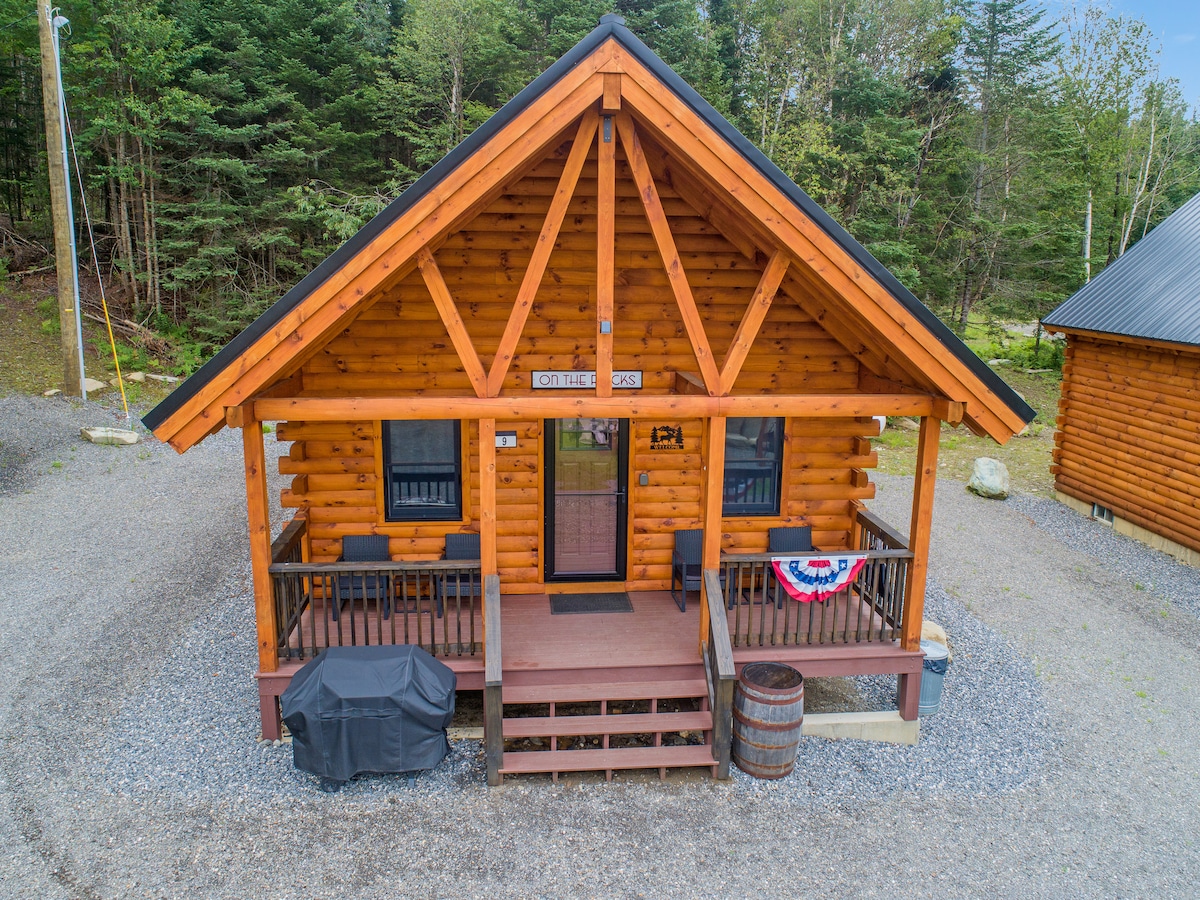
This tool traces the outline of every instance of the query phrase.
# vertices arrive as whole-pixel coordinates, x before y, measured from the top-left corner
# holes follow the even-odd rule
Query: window
[[[1114,525],[1114,518],[1112,510],[1097,503],[1093,503],[1092,510],[1092,518],[1097,520],[1104,524]]]
[[[384,421],[383,426],[386,516],[387,521],[442,520],[460,519],[462,515],[460,422],[454,420],[439,421]]]
[[[783,418],[729,418],[727,422],[725,456],[723,515],[777,515],[780,510],[780,490],[782,455]]]

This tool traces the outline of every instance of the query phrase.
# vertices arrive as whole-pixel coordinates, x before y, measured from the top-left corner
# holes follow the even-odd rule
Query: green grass
[[[10,278],[7,284],[0,286],[0,394],[13,392],[37,395],[63,386],[63,357],[53,279],[28,279],[24,286]],[[116,376],[106,330],[103,326],[85,319],[83,325],[85,370],[88,376],[106,382]],[[155,404],[169,393],[170,387],[157,382],[141,384],[126,382],[125,389],[129,402],[143,407]],[[139,370],[156,370],[152,362],[145,353],[117,342],[123,373]]]
[[[1019,370],[1000,370],[1000,374],[1030,405],[1038,413],[1028,435],[1013,437],[1003,448],[989,438],[973,436],[963,424],[955,428],[943,426],[939,449],[939,476],[965,481],[969,480],[976,458],[986,456],[1000,460],[1009,469],[1011,487],[1018,491],[1048,495],[1053,491],[1053,479],[1049,471],[1053,446],[1053,430],[1060,388],[1060,377],[1057,372],[1029,374]],[[876,470],[886,474],[912,475],[915,470],[917,431],[905,429],[899,420],[892,420],[882,435],[872,441],[880,459]]]

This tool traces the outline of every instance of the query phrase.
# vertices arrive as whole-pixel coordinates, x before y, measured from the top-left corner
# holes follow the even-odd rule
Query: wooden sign
[[[533,371],[531,384],[534,389],[596,389],[596,372],[592,370],[569,370],[567,371]],[[640,389],[642,385],[642,371],[613,371],[612,376],[612,388],[617,389]]]

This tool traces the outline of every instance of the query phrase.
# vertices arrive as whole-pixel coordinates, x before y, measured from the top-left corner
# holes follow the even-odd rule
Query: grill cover
[[[434,768],[450,751],[446,730],[454,715],[456,678],[453,671],[419,647],[405,646],[331,647],[300,669],[281,698],[283,718],[292,734],[294,765],[327,781],[345,782],[359,773],[403,773]]]

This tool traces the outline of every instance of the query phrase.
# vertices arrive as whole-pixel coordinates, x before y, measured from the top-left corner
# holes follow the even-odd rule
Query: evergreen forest
[[[63,0],[62,67],[71,128],[97,240],[95,259],[81,231],[81,265],[100,268],[124,317],[169,340],[180,373],[203,361],[612,11],[940,315],[960,331],[973,322],[1037,319],[1109,264],[1200,188],[1200,126],[1177,83],[1157,77],[1155,42],[1145,24],[1099,5],[1050,6],[1031,0],[254,0]],[[47,266],[52,243],[41,98],[39,45],[33,0],[0,0],[0,275]]]

